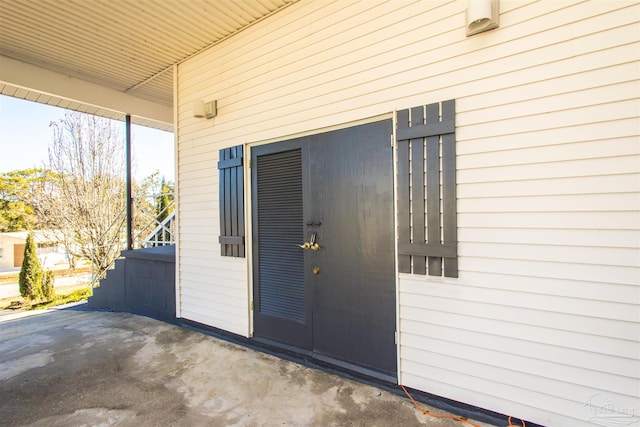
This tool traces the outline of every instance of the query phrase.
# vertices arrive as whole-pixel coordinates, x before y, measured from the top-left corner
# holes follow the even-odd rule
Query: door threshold
[[[314,353],[314,359],[318,360],[325,363],[350,371],[381,381],[395,385],[399,384],[395,375],[387,374],[371,369],[333,358],[320,354]]]
[[[397,386],[398,382],[396,376],[358,365],[308,350],[302,349],[264,338],[254,337],[251,339],[263,347],[269,347],[272,351],[278,355],[290,355],[292,360],[305,365],[312,365],[326,371],[335,371],[355,378],[361,380],[386,383],[392,386]]]

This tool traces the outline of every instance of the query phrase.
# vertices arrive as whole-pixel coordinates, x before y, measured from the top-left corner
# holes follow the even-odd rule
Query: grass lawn
[[[54,306],[66,304],[74,302],[82,301],[88,299],[92,295],[92,291],[90,287],[76,290],[60,295],[56,294],[52,301],[38,303],[23,308],[33,310],[42,309]]]
[[[36,303],[28,305],[23,302],[22,298],[18,297],[14,297],[0,300],[0,309],[11,309],[36,310],[69,303],[81,301],[88,299],[92,294],[92,290],[90,284],[87,285],[80,288],[72,289],[68,289],[67,291],[60,294],[56,293],[54,299],[50,301]]]

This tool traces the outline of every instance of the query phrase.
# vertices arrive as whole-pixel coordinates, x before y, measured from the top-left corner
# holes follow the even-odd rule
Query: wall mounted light
[[[468,0],[467,15],[467,37],[478,33],[496,28],[499,26],[499,0]]]
[[[215,100],[205,103],[202,99],[198,99],[193,102],[193,108],[192,106],[193,113],[193,117],[200,118],[204,118],[209,119],[215,117],[217,114],[217,101]]]

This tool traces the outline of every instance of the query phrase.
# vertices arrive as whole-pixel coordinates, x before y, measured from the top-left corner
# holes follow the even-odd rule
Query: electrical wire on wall
[[[522,426],[519,425],[517,426],[511,423],[512,417],[510,416],[509,415],[508,420],[509,423],[507,427],[526,427],[524,420],[520,420],[522,424]]]
[[[420,410],[423,414],[436,418],[443,418],[452,419],[459,422],[475,427],[482,427],[470,421],[466,418],[448,414],[434,414],[420,406],[416,400],[411,396],[406,388],[402,384],[401,387],[407,396],[413,403],[419,411]],[[526,427],[525,421],[521,420],[522,425],[516,425],[512,424],[512,418],[510,415],[508,418],[508,422],[509,424],[505,427]]]

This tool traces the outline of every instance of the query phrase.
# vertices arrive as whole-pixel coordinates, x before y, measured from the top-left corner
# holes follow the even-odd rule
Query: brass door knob
[[[309,242],[311,250],[316,251],[320,249],[320,247],[316,241],[317,237],[317,233],[315,232],[312,233],[312,234]]]

